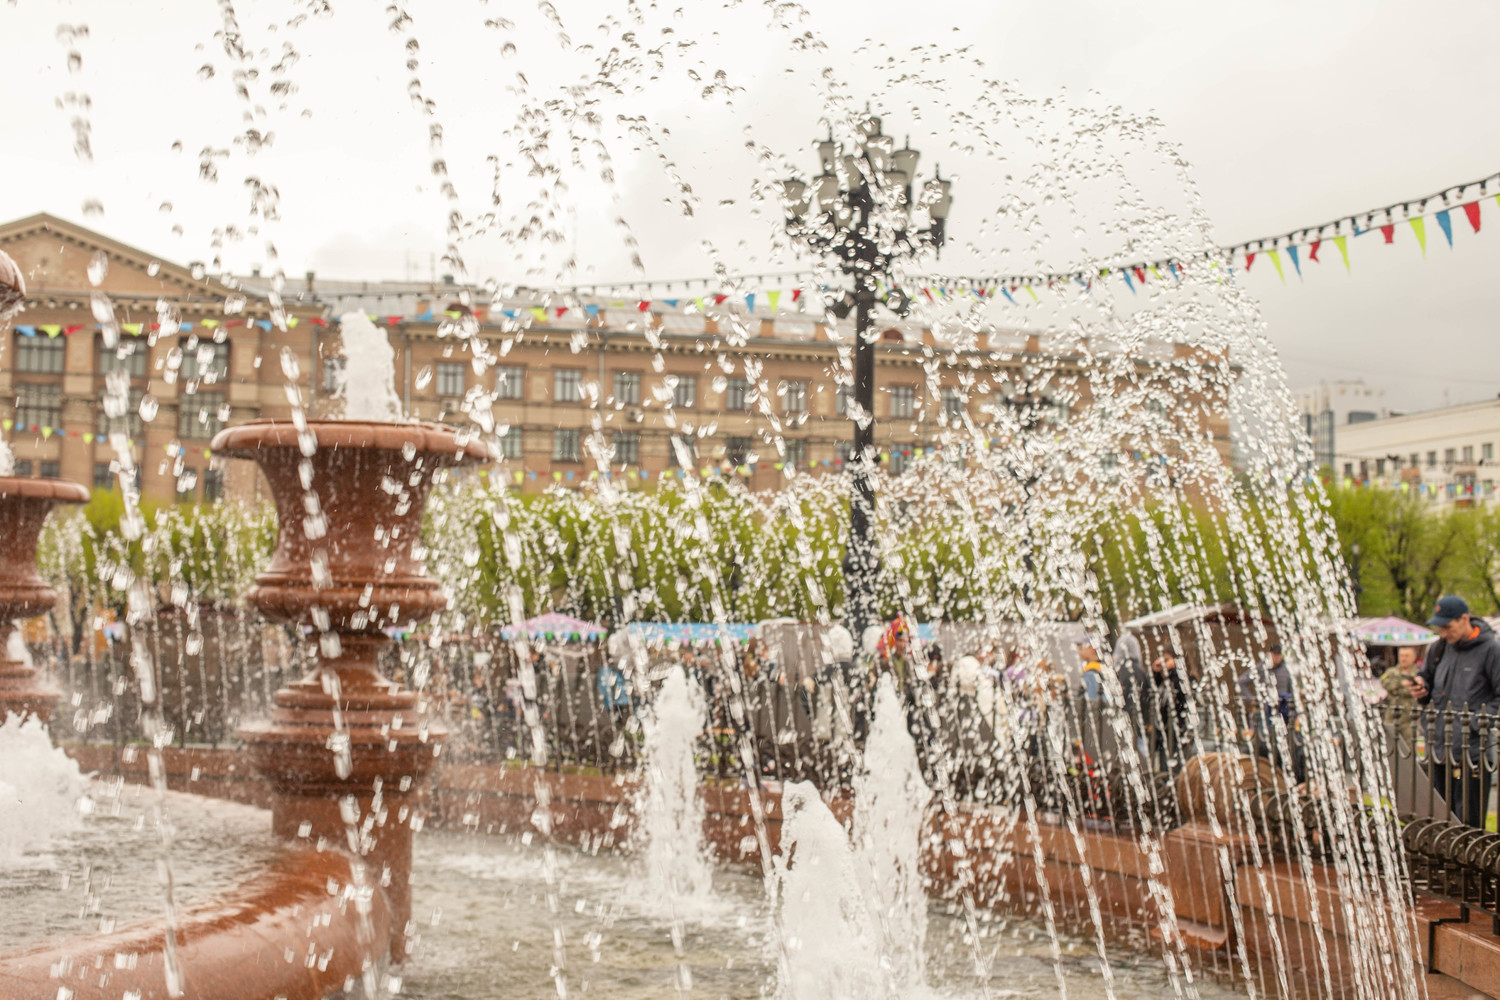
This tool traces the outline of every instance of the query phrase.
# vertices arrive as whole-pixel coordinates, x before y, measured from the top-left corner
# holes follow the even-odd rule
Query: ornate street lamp
[[[870,322],[879,284],[890,285],[890,272],[896,261],[942,247],[951,200],[951,184],[937,173],[917,187],[916,175],[919,153],[908,145],[894,151],[892,138],[883,134],[879,117],[869,116],[860,125],[856,144],[848,151],[831,136],[816,143],[821,172],[810,184],[796,177],[782,182],[789,234],[816,252],[834,258],[852,287],[832,310],[841,319],[855,312],[856,345],[854,363],[854,446],[851,455],[853,476],[850,537],[843,565],[846,585],[846,615],[856,640],[875,617],[874,596],[879,565],[871,535],[874,501],[874,393],[875,333]],[[904,295],[893,292],[886,304],[900,314],[910,306]]]

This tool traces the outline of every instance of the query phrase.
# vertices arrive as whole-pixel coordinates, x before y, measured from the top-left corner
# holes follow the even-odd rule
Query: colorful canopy
[[[1360,641],[1369,645],[1390,646],[1405,646],[1426,645],[1436,640],[1438,636],[1424,626],[1414,624],[1396,617],[1358,618],[1353,620],[1351,634]]]
[[[558,641],[580,641],[600,639],[607,634],[607,629],[600,625],[555,612],[550,612],[526,620],[522,624],[525,634],[535,639]],[[520,631],[513,626],[502,629],[502,637],[511,638]]]

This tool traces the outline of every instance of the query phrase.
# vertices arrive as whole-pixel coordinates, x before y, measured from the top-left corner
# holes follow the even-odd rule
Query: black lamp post
[[[821,170],[811,185],[796,177],[783,182],[789,233],[815,251],[833,257],[852,287],[832,310],[839,319],[854,311],[856,336],[854,367],[854,439],[850,537],[843,565],[846,587],[846,614],[856,641],[875,616],[874,597],[879,565],[871,535],[874,503],[874,432],[875,336],[870,319],[880,283],[890,284],[890,270],[896,261],[942,247],[951,198],[949,181],[941,179],[936,169],[913,198],[919,153],[908,146],[894,151],[892,138],[881,133],[881,120],[871,115],[861,122],[856,145],[847,151],[830,136],[816,144]],[[904,295],[893,293],[886,304],[899,314],[910,306]]]

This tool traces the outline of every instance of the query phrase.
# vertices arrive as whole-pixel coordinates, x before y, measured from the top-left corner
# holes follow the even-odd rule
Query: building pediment
[[[70,222],[42,213],[0,225],[0,248],[17,262],[26,282],[28,298],[35,307],[87,300],[94,289],[88,271],[97,254],[103,254],[108,267],[100,288],[118,301],[168,299],[182,307],[200,304],[204,312],[219,310],[232,289],[212,277],[195,279],[189,269]],[[250,294],[249,311],[264,311],[265,299]]]

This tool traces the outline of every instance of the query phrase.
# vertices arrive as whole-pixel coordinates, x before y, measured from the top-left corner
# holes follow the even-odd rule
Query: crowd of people
[[[909,622],[899,619],[867,631],[859,644],[839,625],[821,631],[813,652],[789,657],[786,646],[757,635],[744,642],[655,643],[644,651],[618,635],[607,645],[565,656],[534,646],[529,692],[516,670],[491,671],[487,655],[477,660],[467,709],[491,740],[523,749],[532,723],[545,727],[554,743],[578,757],[621,755],[639,740],[639,715],[666,669],[679,664],[704,691],[714,763],[726,773],[751,773],[767,778],[844,778],[871,726],[876,687],[887,675],[903,703],[907,724],[932,781],[939,762],[960,789],[974,788],[1002,758],[1072,755],[1062,766],[1075,770],[1106,767],[1132,748],[1136,767],[1172,775],[1201,750],[1230,748],[1259,754],[1299,784],[1307,777],[1305,737],[1293,666],[1274,641],[1234,681],[1240,731],[1207,737],[1195,703],[1202,681],[1172,649],[1159,646],[1148,658],[1139,637],[1125,631],[1110,645],[1099,634],[1079,633],[1072,644],[1079,663],[1070,671],[1035,649],[1010,647],[995,638],[976,638],[952,655],[940,641],[919,642]],[[1429,622],[1440,638],[1425,650],[1407,646],[1377,683],[1385,691],[1385,719],[1410,748],[1425,741],[1425,760],[1434,789],[1468,823],[1483,825],[1495,754],[1481,767],[1484,742],[1456,729],[1456,724],[1423,722],[1423,709],[1496,711],[1500,706],[1500,645],[1493,630],[1458,597],[1443,597]]]

